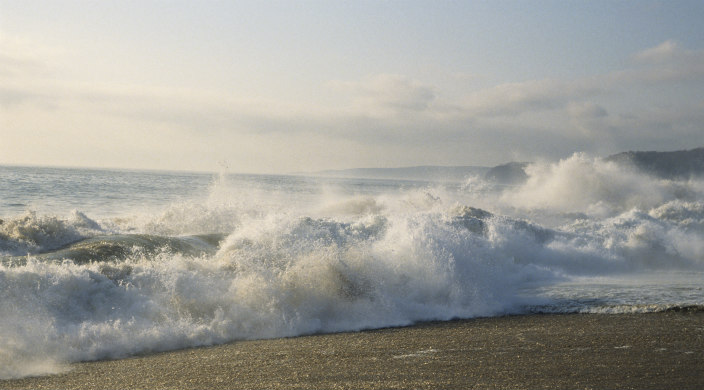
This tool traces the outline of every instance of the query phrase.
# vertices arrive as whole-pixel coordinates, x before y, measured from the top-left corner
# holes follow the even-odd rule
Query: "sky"
[[[495,165],[511,161],[557,160],[578,152],[601,156],[628,150],[677,150],[704,146],[704,1],[364,1],[282,1],[52,0],[0,0],[0,164],[203,171],[227,170],[245,173],[283,173],[366,167]]]

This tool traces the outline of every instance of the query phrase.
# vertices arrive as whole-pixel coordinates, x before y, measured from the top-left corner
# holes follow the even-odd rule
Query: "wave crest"
[[[79,211],[73,211],[67,219],[47,215],[39,216],[34,212],[30,211],[22,216],[2,221],[0,225],[0,254],[9,255],[22,255],[30,253],[40,253],[55,249],[90,236],[104,232],[103,228],[95,221],[89,218]]]
[[[635,208],[647,210],[675,200],[695,201],[704,198],[704,182],[697,180],[684,181],[659,179],[623,165],[590,157],[584,154],[579,153],[556,163],[537,163],[529,165],[526,169],[528,176],[526,183],[518,188],[504,193],[502,199],[504,203],[527,210],[541,210],[560,213],[581,212],[597,217],[608,217]]]

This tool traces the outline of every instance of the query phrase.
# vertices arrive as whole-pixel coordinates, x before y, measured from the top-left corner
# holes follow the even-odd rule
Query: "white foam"
[[[82,213],[74,209],[67,219],[52,215],[38,215],[34,212],[28,211],[24,215],[5,220],[0,223],[0,255],[24,255],[30,253],[37,253],[55,249],[87,237],[106,232],[97,222],[92,220]]]
[[[165,254],[152,258],[136,258],[120,264],[43,263],[30,260],[26,266],[0,268],[0,294],[4,339],[14,340],[16,344],[3,346],[0,362],[10,362],[18,355],[25,355],[23,366],[37,367],[47,361],[60,362],[121,357],[136,353],[218,343],[230,340],[290,336],[318,332],[329,332],[408,324],[421,320],[494,315],[515,309],[511,294],[515,264],[507,259],[494,258],[487,249],[471,244],[482,240],[469,230],[444,223],[439,214],[414,214],[402,217],[364,216],[352,222],[284,216],[280,215],[248,221],[246,227],[232,234],[215,257],[194,258]],[[16,370],[8,368],[5,377],[18,375]]]
[[[539,210],[553,212],[580,212],[592,216],[603,218],[634,209],[648,210],[673,200],[685,198],[701,201],[704,194],[704,187],[701,181],[682,182],[654,178],[631,168],[578,153],[556,163],[537,163],[529,165],[526,170],[529,176],[528,181],[516,190],[504,193],[503,201],[515,207],[532,210]]]
[[[526,185],[495,191],[476,177],[466,186],[384,190],[367,183],[354,191],[338,191],[303,180],[282,178],[274,187],[252,178],[233,181],[223,178],[213,183],[210,196],[201,201],[174,203],[155,213],[135,213],[99,222],[79,213],[67,218],[29,214],[0,224],[4,245],[12,242],[11,254],[44,251],[96,233],[146,233],[160,235],[228,233],[215,256],[192,257],[166,252],[147,257],[137,254],[124,261],[80,264],[30,260],[23,266],[0,265],[0,379],[58,371],[68,362],[108,358],[244,339],[279,337],[410,324],[417,321],[506,314],[541,307],[548,311],[620,312],[658,310],[682,304],[704,305],[704,292],[696,287],[704,274],[704,188],[699,181],[662,181],[581,155],[576,155],[558,163],[533,165]],[[690,279],[643,279],[643,275],[674,273],[689,275]]]

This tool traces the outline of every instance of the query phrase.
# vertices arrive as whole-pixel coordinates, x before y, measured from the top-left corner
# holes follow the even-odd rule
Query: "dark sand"
[[[576,389],[581,388],[704,389],[704,313],[701,309],[688,311],[626,315],[547,315],[515,316],[423,324],[410,327],[282,339],[238,342],[215,347],[191,349],[112,361],[74,363],[68,373],[44,377],[0,381],[0,389],[172,389],[301,388],[312,389],[357,388],[361,389],[384,388],[501,388],[528,389],[547,388]]]

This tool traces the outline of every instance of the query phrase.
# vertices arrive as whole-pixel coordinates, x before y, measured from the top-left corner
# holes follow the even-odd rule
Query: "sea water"
[[[652,177],[623,166],[579,154],[555,163],[537,163],[527,166],[528,180],[520,185],[500,186],[477,176],[453,182],[356,179],[295,176],[215,174],[17,167],[0,168],[0,379],[61,372],[69,362],[111,358],[246,339],[267,338],[405,325],[421,321],[546,312],[646,312],[704,305],[704,181],[699,178],[669,180]]]

